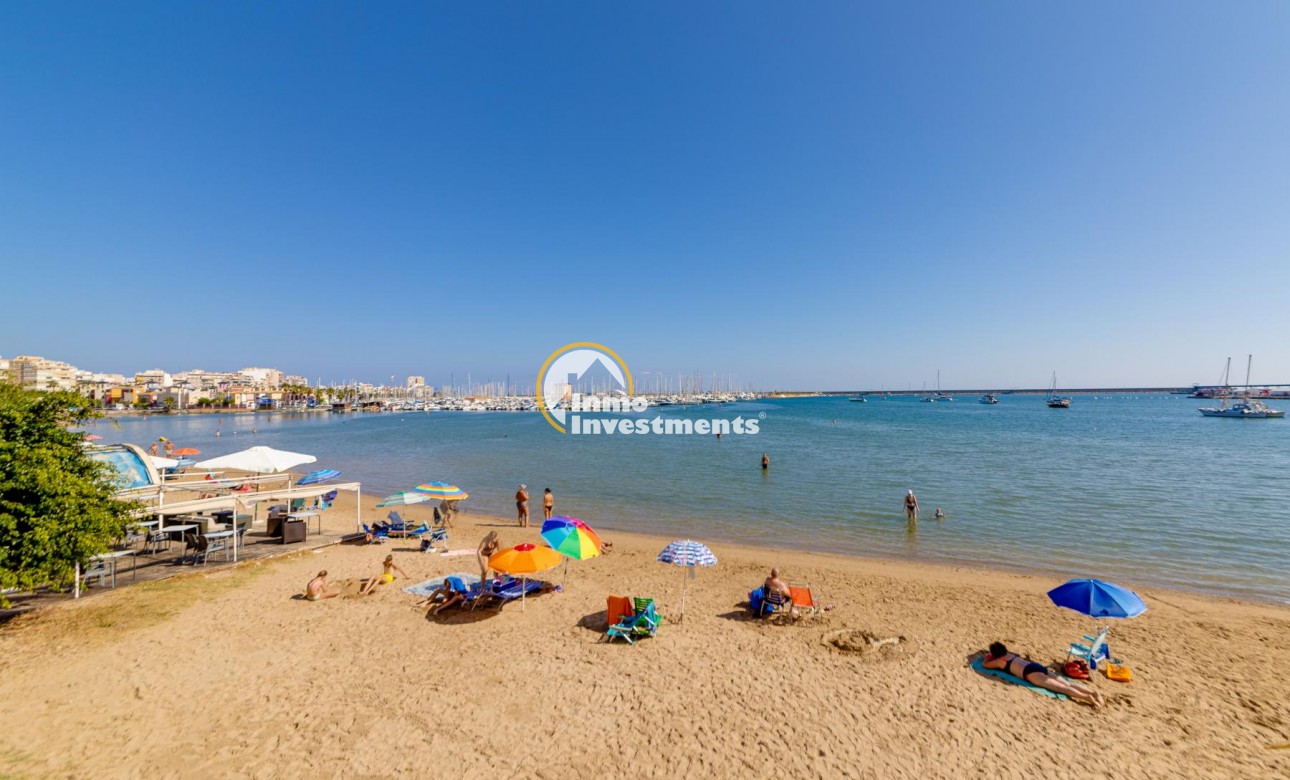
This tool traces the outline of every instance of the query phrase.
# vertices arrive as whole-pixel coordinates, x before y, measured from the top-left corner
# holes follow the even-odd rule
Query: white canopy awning
[[[256,446],[242,451],[198,462],[196,466],[201,469],[218,468],[242,470],[265,474],[279,472],[301,465],[316,462],[316,456],[279,450],[263,446]]]

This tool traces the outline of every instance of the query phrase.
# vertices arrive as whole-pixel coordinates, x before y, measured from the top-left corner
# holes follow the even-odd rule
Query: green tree
[[[0,590],[15,588],[30,590],[45,584],[61,587],[69,582],[77,562],[83,566],[91,556],[107,550],[112,539],[122,537],[137,505],[116,498],[115,473],[111,467],[88,456],[81,434],[70,428],[100,415],[83,396],[75,393],[29,391],[0,381]],[[0,605],[8,603],[0,591]]]

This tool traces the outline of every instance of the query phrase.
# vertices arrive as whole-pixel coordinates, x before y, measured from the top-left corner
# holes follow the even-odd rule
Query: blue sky
[[[855,388],[933,385],[938,368],[946,387],[1044,386],[1055,368],[1064,386],[1165,385],[1217,380],[1225,357],[1255,353],[1256,380],[1290,382],[1290,45],[1290,7],[1282,3],[1099,3],[1060,8],[1024,3],[249,3],[52,3],[0,4],[0,356],[34,352],[100,371],[271,366],[329,381],[423,374],[432,382],[532,377],[551,350],[584,339],[613,346],[635,372],[706,372],[762,387]]]

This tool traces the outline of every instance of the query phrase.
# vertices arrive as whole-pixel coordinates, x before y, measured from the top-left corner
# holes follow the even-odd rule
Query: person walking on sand
[[[395,578],[394,571],[396,570],[407,580],[409,577],[406,572],[394,562],[394,555],[387,555],[383,563],[383,572],[379,575],[371,578],[360,593],[360,595],[367,595],[374,591],[375,587],[379,584],[383,585],[392,583]]]
[[[340,590],[332,591],[328,589],[328,585],[326,581],[328,574],[327,570],[322,570],[307,585],[304,598],[308,601],[317,601],[322,599],[333,598],[340,595]]]
[[[1097,708],[1102,707],[1105,701],[1103,695],[1094,689],[1065,680],[1052,674],[1046,666],[1008,651],[1007,647],[1001,642],[993,642],[983,659],[983,666],[990,669],[1001,670],[1018,679],[1044,689],[1065,695],[1076,701]]]
[[[529,495],[525,484],[520,484],[515,495],[518,523],[520,527],[528,527],[529,515],[528,505]]]
[[[544,489],[543,504],[544,519],[549,519],[553,516],[554,502],[554,496],[550,487]]]
[[[918,521],[918,501],[912,489],[909,489],[904,499],[904,503],[907,519],[912,522]]]
[[[761,468],[767,471],[770,465],[770,460],[767,454],[763,453],[761,460]]]
[[[491,531],[482,539],[477,551],[477,559],[481,573],[481,587],[487,583],[489,570],[488,563],[489,558],[499,550],[500,546],[500,539],[495,531]]]

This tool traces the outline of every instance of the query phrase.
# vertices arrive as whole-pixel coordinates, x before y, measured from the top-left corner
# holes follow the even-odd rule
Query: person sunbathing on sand
[[[361,592],[360,590],[360,595],[367,595],[374,591],[375,587],[379,584],[389,584],[395,579],[393,571],[397,570],[405,579],[409,577],[406,572],[394,562],[393,555],[387,555],[383,564],[383,571],[380,575],[370,578]]]
[[[1079,702],[1098,708],[1104,705],[1104,698],[1101,693],[1093,689],[1067,681],[1051,673],[1046,666],[1008,651],[1007,647],[1001,642],[993,642],[983,660],[983,666],[990,669],[1001,670],[1019,679],[1044,689],[1063,694]]]
[[[428,614],[435,615],[448,608],[464,602],[466,597],[464,593],[454,590],[445,578],[442,584],[425,599],[414,606],[418,607],[431,604]]]
[[[307,601],[317,601],[323,599],[336,597],[340,595],[340,591],[329,591],[327,585],[326,578],[329,573],[325,570],[321,570],[314,579],[309,582],[306,588],[305,597]]]

